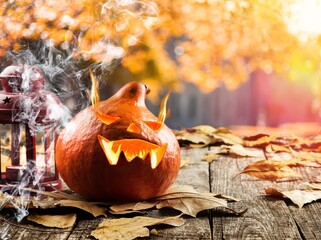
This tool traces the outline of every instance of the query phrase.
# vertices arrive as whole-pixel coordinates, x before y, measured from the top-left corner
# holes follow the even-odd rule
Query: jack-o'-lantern
[[[97,93],[97,87],[93,81],[92,105],[78,113],[67,125],[58,138],[56,149],[56,155],[57,167],[62,178],[71,190],[87,198],[101,200],[140,200],[152,198],[164,192],[175,180],[180,166],[180,152],[179,145],[174,134],[164,123],[166,115],[166,103],[168,95],[163,100],[159,116],[154,116],[145,105],[145,96],[149,93],[149,89],[142,83],[131,82],[122,87],[117,93],[107,100],[100,102]]]

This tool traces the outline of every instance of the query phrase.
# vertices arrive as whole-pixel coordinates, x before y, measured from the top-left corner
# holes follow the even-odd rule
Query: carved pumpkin
[[[145,106],[145,97],[149,91],[145,85],[137,82],[131,82],[122,87],[115,95],[103,102],[98,102],[97,98],[93,97],[93,105],[83,110],[73,118],[59,136],[56,147],[56,155],[57,167],[62,178],[73,191],[87,198],[102,200],[139,200],[152,198],[164,192],[175,180],[180,166],[180,149],[174,134],[164,123],[166,112],[166,99],[158,118],[151,113]]]

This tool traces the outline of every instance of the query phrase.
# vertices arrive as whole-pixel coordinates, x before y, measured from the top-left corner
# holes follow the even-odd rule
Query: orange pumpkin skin
[[[173,183],[177,176],[180,165],[180,149],[174,133],[164,124],[157,132],[150,128],[144,121],[155,121],[159,120],[145,107],[145,96],[148,92],[146,86],[137,82],[131,82],[122,87],[115,95],[105,101],[99,103],[98,108],[88,107],[80,112],[68,123],[66,127],[59,136],[56,146],[56,163],[59,173],[69,188],[82,196],[90,199],[103,200],[121,200],[121,201],[150,199],[162,193]],[[151,168],[150,154],[144,160],[136,156],[131,162],[127,161],[123,153],[121,153],[117,165],[110,164],[98,140],[98,134],[111,141],[125,139],[139,139],[156,144],[160,146],[168,143],[166,151],[161,161],[155,169]],[[98,118],[95,110],[107,115],[119,117],[121,118],[117,121],[108,125],[101,122]],[[140,129],[139,133],[127,131],[128,126],[133,123]]]

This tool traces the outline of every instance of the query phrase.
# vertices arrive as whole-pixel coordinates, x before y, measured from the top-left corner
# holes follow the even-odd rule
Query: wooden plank
[[[294,219],[300,232],[303,237],[303,239],[321,239],[321,202],[314,202],[316,203],[309,204],[305,206],[301,209],[297,209],[299,208],[290,204],[289,208]]]
[[[209,167],[207,162],[201,161],[201,157],[207,153],[207,149],[182,149],[181,154],[181,159],[189,159],[190,163],[189,166],[181,168],[175,184],[186,185],[192,185],[196,190],[208,192],[210,190],[209,185]],[[173,228],[155,227],[157,230],[157,235],[151,235],[150,239],[211,239],[211,230],[210,226],[209,215],[207,211],[199,214],[198,218],[184,217],[186,221],[183,226]],[[103,218],[99,218],[95,219],[81,219],[68,239],[70,240],[83,239],[89,236],[91,231],[95,229]],[[179,214],[179,212],[167,209],[162,209],[160,210],[156,210],[148,211],[147,216],[159,218],[164,218],[170,216],[174,216]],[[130,217],[132,216],[111,216],[116,218],[123,217]]]
[[[243,200],[240,202],[230,204],[230,207],[239,210],[249,209],[242,217],[235,217],[229,213],[215,210],[212,211],[213,219],[213,239],[301,239],[298,229],[289,209],[283,200],[276,200],[263,196],[264,188],[274,186],[272,182],[259,180],[245,175],[240,175],[233,179],[236,175],[246,167],[249,163],[259,160],[252,158],[242,158],[220,157],[220,159],[211,163],[211,191],[229,195]],[[290,183],[280,183],[282,186]]]
[[[62,240],[67,239],[73,228],[62,229],[52,228],[46,228],[40,225],[30,222],[25,219],[18,223],[17,223],[15,218],[14,218],[12,213],[12,209],[5,209],[7,210],[2,210],[0,218],[0,239],[14,239],[47,240]]]

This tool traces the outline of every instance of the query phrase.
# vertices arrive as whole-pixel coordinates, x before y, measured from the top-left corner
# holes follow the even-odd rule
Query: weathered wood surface
[[[248,209],[244,216],[237,216],[226,209],[215,209],[199,213],[198,218],[184,217],[186,222],[182,227],[168,228],[163,227],[157,228],[157,235],[152,235],[150,239],[321,239],[321,201],[305,205],[301,210],[289,201],[270,198],[264,195],[264,187],[274,187],[284,190],[297,187],[298,182],[275,182],[258,180],[246,175],[235,176],[251,162],[264,159],[264,154],[258,158],[239,158],[231,156],[222,156],[217,160],[210,163],[201,160],[202,156],[210,153],[212,149],[204,148],[198,149],[182,149],[182,159],[191,161],[189,166],[181,168],[176,184],[191,185],[199,191],[219,193],[242,199],[242,201],[230,203],[229,207],[239,211]],[[56,213],[64,212],[68,213],[77,211],[78,219],[74,227],[62,230],[53,228],[45,228],[39,225],[24,220],[20,223],[14,223],[14,211],[10,209],[2,209],[0,217],[0,239],[46,239],[50,240],[59,239],[77,240],[82,239],[93,239],[90,235],[91,231],[95,229],[103,218],[94,218],[87,214],[71,208],[64,209],[45,210],[41,212]],[[147,215],[155,217],[164,217],[177,215],[176,210],[150,210]],[[317,176],[319,169],[301,170],[311,172],[301,172],[307,178],[312,175]],[[288,158],[287,154],[278,154],[272,158]]]

